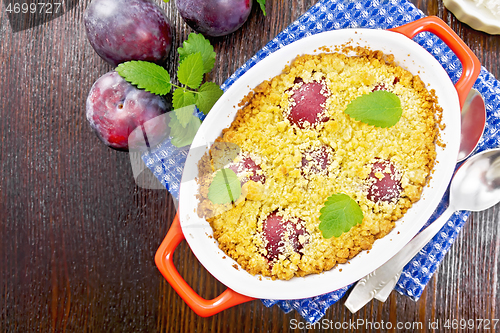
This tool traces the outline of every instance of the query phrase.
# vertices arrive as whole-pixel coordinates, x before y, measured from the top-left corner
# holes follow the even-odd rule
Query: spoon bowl
[[[479,92],[475,89],[471,89],[466,99],[461,111],[461,140],[457,163],[466,159],[475,149],[483,134],[486,122],[486,112],[484,100]]]
[[[478,154],[472,157],[458,169],[452,181],[450,189],[450,208],[457,210],[482,211],[500,202],[500,149],[491,149]]]

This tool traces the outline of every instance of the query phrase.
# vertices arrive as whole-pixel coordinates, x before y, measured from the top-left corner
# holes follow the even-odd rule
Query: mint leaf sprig
[[[200,86],[204,74],[209,72],[213,69],[216,55],[212,45],[203,35],[199,34],[191,33],[186,41],[183,42],[183,46],[177,49],[180,59],[180,64],[177,74],[179,82],[197,91],[190,90],[185,88],[175,90],[173,97],[173,104],[174,108],[178,108],[186,106],[190,104],[196,104],[199,110],[207,114],[215,103],[223,93],[219,86],[212,82],[205,82]]]
[[[142,89],[158,95],[166,95],[171,91],[172,87],[176,88],[172,96],[174,109],[181,108],[194,103],[203,114],[207,114],[215,103],[223,93],[219,86],[212,82],[208,82],[201,84],[204,74],[210,72],[213,68],[215,61],[215,53],[213,47],[207,39],[200,34],[191,33],[186,41],[183,42],[183,47],[179,48],[180,63],[177,72],[177,78],[181,86],[172,83],[170,75],[167,70],[156,64],[145,61],[130,61],[119,64],[116,70],[124,79]]]
[[[172,83],[171,77],[167,70],[157,64],[145,61],[128,61],[117,66],[115,70],[127,81],[141,89],[145,90],[157,95],[165,95],[171,92],[172,88],[176,88],[172,94],[172,101],[174,112],[170,112],[169,123],[172,139],[172,144],[179,148],[190,144],[202,122],[194,114],[194,105],[206,115],[224,92],[213,82],[202,83],[205,74],[213,70],[216,55],[213,47],[207,39],[201,34],[191,33],[188,38],[178,50],[180,62],[177,72],[177,78],[180,85]]]

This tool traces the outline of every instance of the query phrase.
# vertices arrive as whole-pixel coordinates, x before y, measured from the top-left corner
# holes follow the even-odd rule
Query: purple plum
[[[253,0],[176,0],[176,6],[180,15],[191,28],[200,33],[206,36],[215,37],[223,36],[232,33],[241,27],[247,19],[251,10]]]
[[[102,75],[93,85],[86,100],[86,115],[91,127],[102,141],[108,146],[118,150],[127,151],[132,148],[139,149],[159,143],[169,132],[166,117],[159,117],[167,112],[167,102],[161,97],[137,88],[123,79],[117,72],[112,71]],[[140,131],[133,131],[140,126]]]
[[[159,63],[164,62],[170,50],[172,42],[172,30],[170,22],[161,9],[155,4],[149,0],[93,0],[87,8],[84,14],[84,21],[88,40],[96,52],[106,61],[115,66],[123,62],[131,60],[141,60]]]

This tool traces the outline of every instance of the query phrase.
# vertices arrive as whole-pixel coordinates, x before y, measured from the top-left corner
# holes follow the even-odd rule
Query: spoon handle
[[[450,217],[456,210],[450,205],[443,213],[443,214],[424,230],[416,236],[393,257],[387,262],[374,271],[363,278],[358,282],[345,303],[345,305],[353,314],[367,303],[394,278],[415,255],[437,234],[446,223]]]

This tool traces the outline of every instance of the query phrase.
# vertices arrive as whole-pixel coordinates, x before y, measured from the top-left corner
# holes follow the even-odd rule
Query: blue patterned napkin
[[[404,0],[322,0],[312,7],[302,16],[272,40],[261,50],[223,83],[222,89],[226,90],[243,74],[254,65],[271,53],[292,42],[320,32],[345,28],[361,28],[384,29],[398,26],[421,18],[425,15],[412,4]],[[470,213],[463,211],[454,214],[438,235],[405,267],[396,287],[400,293],[417,300],[466,221]],[[147,166],[176,199],[179,194],[179,187],[184,162],[189,148],[177,149],[167,140],[155,150],[142,156]],[[484,96],[487,110],[487,123],[484,135],[476,152],[500,146],[500,114],[494,111],[499,110],[500,98],[500,83],[483,67],[474,87]],[[295,308],[309,323],[314,323],[324,316],[327,309],[341,298],[351,286],[348,286],[336,291],[308,299],[294,300],[261,300],[268,308],[276,304],[286,313]],[[431,53],[442,65],[454,83],[458,80],[461,74],[461,64],[454,54],[440,39],[429,33],[421,33],[413,39]],[[432,222],[446,209],[448,199],[447,193],[426,225]]]

